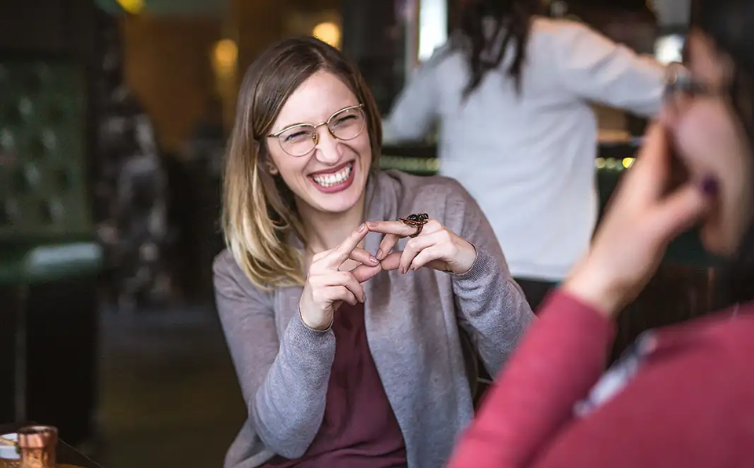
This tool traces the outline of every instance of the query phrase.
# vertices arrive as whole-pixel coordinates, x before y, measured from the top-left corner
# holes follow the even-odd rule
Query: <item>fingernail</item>
[[[367,227],[366,224],[362,223],[359,227],[358,232],[363,232],[366,228]]]
[[[366,294],[364,294],[363,297],[362,302],[365,302],[366,300]]]
[[[380,262],[373,256],[370,256],[370,258],[369,259],[371,263],[376,264]]]
[[[707,196],[713,196],[717,194],[719,189],[717,180],[711,176],[706,176],[703,180],[701,184],[701,189],[703,193]]]
[[[383,255],[383,253],[381,249],[377,251],[376,255],[376,259],[381,260]]]

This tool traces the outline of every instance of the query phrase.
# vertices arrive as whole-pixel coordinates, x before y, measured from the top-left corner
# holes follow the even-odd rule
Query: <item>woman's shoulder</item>
[[[449,198],[461,201],[472,201],[470,194],[459,182],[452,178],[439,175],[421,176],[395,170],[387,170],[380,173],[380,184],[382,188],[393,192],[399,201],[410,202],[417,197],[429,202],[433,205],[445,204]]]
[[[271,290],[266,290],[253,284],[238,263],[230,249],[226,248],[219,253],[215,258],[213,262],[213,280],[216,295],[232,297],[236,297],[240,295],[251,298],[262,298],[268,296]]]
[[[215,277],[222,276],[237,276],[241,270],[232,253],[228,248],[224,248],[220,253],[215,256],[213,263],[213,272]]]
[[[696,349],[701,346],[705,349],[705,354],[716,353],[729,356],[725,359],[735,360],[740,357],[745,356],[746,365],[749,366],[750,358],[754,353],[754,302],[738,305],[679,324],[658,329],[660,342],[663,346]]]
[[[424,61],[421,65],[421,70],[429,70],[436,69],[447,66],[457,67],[457,60],[464,60],[464,56],[467,41],[462,34],[452,34],[450,38],[443,44],[435,48],[429,58]]]
[[[597,44],[601,44],[610,40],[587,24],[571,20],[540,17],[536,17],[532,23],[529,47],[530,53],[547,57],[562,56],[566,58],[587,53]]]
[[[531,29],[532,37],[545,37],[549,36],[553,38],[559,38],[579,35],[585,32],[590,32],[595,31],[589,26],[580,22],[567,19],[557,18],[551,18],[538,16],[533,19]]]
[[[380,174],[381,196],[379,203],[395,207],[396,212],[391,215],[400,216],[410,213],[427,213],[430,217],[438,220],[451,230],[459,232],[468,224],[483,216],[476,202],[464,187],[454,179],[439,175],[427,176],[419,176],[397,171],[385,171]]]
[[[688,379],[687,386],[691,388],[702,386],[726,388],[727,398],[733,399],[736,395],[747,402],[750,407],[754,408],[754,373],[750,373],[752,357],[754,353],[754,302],[733,307],[677,325],[658,330],[658,337],[653,353],[657,355],[656,363],[675,362],[674,366],[678,371],[678,379]],[[669,360],[668,356],[676,359]]]

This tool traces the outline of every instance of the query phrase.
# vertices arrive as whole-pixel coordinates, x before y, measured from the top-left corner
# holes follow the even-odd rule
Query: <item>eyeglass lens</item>
[[[350,140],[357,137],[364,129],[366,120],[362,108],[350,108],[340,111],[335,114],[328,120],[327,126],[332,136],[340,140]],[[282,149],[287,153],[294,156],[301,156],[307,154],[314,149],[318,141],[318,137],[317,128],[313,125],[301,125],[287,130],[278,136]]]

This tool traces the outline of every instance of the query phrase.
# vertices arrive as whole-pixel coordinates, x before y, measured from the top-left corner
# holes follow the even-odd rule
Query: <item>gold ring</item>
[[[420,213],[418,214],[412,214],[405,218],[400,218],[401,223],[402,221],[406,226],[416,227],[416,232],[408,237],[414,238],[418,236],[422,231],[424,226],[428,221],[429,217],[427,213]]]

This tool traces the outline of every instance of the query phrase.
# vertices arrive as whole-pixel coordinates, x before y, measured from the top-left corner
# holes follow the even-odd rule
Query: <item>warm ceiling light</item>
[[[141,12],[144,8],[145,4],[144,5],[144,0],[116,0],[119,5],[127,12],[133,14],[137,14]]]
[[[323,22],[314,27],[312,35],[317,38],[330,45],[337,48],[340,46],[341,34],[340,27],[334,23],[330,22]]]
[[[238,55],[238,49],[236,43],[230,39],[224,39],[217,42],[214,48],[214,60],[217,65],[222,68],[234,68],[236,64]]]

